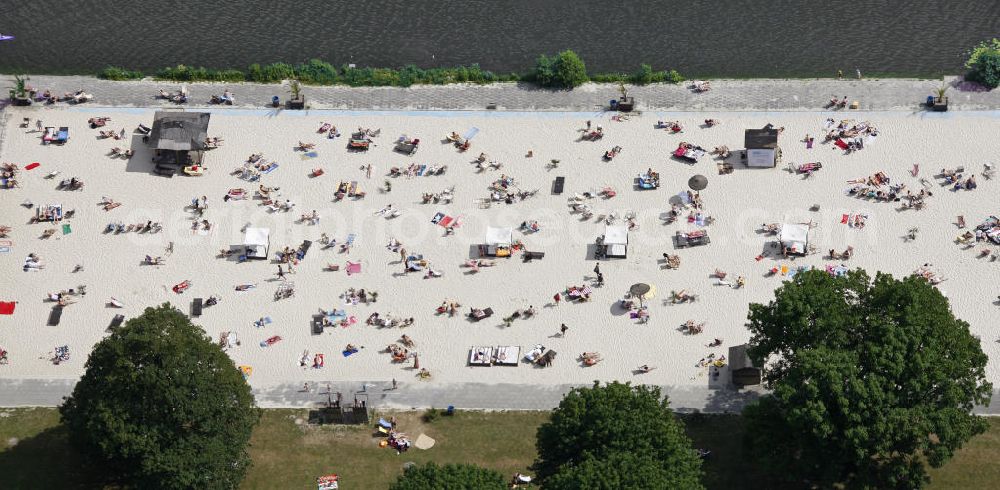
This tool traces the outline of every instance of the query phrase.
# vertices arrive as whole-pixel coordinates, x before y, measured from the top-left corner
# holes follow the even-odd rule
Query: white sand
[[[113,314],[138,315],[145,306],[169,301],[187,313],[192,298],[220,294],[223,301],[196,320],[213,339],[229,329],[238,332],[243,346],[230,351],[235,363],[254,367],[250,381],[257,389],[302,380],[411,379],[415,372],[392,362],[382,349],[405,333],[416,340],[421,366],[431,369],[435,383],[477,382],[538,384],[585,383],[593,380],[636,379],[661,385],[708,386],[706,370],[694,366],[703,356],[749,339],[744,325],[749,303],[768,301],[781,279],[763,277],[776,260],[754,261],[769,239],[754,232],[762,222],[817,221],[812,240],[821,252],[794,263],[824,266],[825,250],[853,245],[857,254],[848,265],[903,275],[930,261],[948,279],[942,285],[958,316],[968,321],[992,359],[986,375],[1000,375],[995,327],[998,265],[954,244],[956,215],[964,215],[970,228],[997,211],[997,182],[979,178],[979,190],[954,192],[936,185],[927,210],[896,211],[897,205],[860,200],[843,194],[846,180],[884,171],[895,181],[921,188],[908,171],[917,162],[924,177],[960,164],[977,173],[1000,152],[1000,121],[995,113],[840,113],[833,116],[869,120],[882,131],[877,141],[848,156],[819,143],[825,113],[649,114],[614,123],[607,114],[279,113],[224,111],[213,114],[210,135],[225,138],[225,146],[207,154],[208,173],[204,177],[163,179],[147,172],[150,153],[136,136],[133,163],[105,156],[119,141],[98,139],[86,119],[101,114],[112,116],[111,130],[152,123],[152,110],[8,110],[1,161],[43,164],[20,175],[21,189],[0,190],[0,224],[13,225],[13,251],[0,255],[0,300],[19,302],[15,315],[0,317],[0,346],[10,351],[11,364],[0,367],[0,375],[10,378],[72,378],[81,375],[89,348],[102,337]],[[596,211],[637,211],[641,228],[631,233],[629,258],[600,262],[607,281],[589,303],[544,307],[568,285],[590,282],[594,265],[586,249],[603,230],[603,223],[569,214],[567,196],[608,185],[619,190],[616,199],[591,201]],[[786,162],[822,161],[824,168],[807,181],[782,169],[742,169],[720,177],[710,157],[691,167],[668,157],[679,141],[741,148],[744,129],[769,123],[788,128],[781,140]],[[237,263],[216,258],[218,249],[242,241],[241,227],[248,222],[271,229],[272,251],[329,233],[341,242],[349,232],[359,233],[356,246],[348,255],[314,246],[291,279],[298,286],[295,298],[273,302],[276,266],[269,262]],[[674,252],[670,237],[688,224],[663,225],[658,217],[696,172],[709,176],[705,213],[715,217],[711,245]],[[538,219],[542,232],[521,237],[530,249],[547,253],[543,260],[523,264],[518,256],[471,276],[460,266],[489,225],[516,226],[526,219]],[[280,162],[281,168],[262,179],[297,204],[294,212],[270,214],[253,200],[224,203],[222,197],[229,187],[257,188],[229,174],[255,151]],[[522,353],[538,342],[560,353],[553,368],[466,367],[472,345],[522,345]],[[317,308],[344,308],[339,295],[351,286],[380,292],[377,304],[346,307],[360,323],[312,337],[308,321]],[[27,198],[38,204],[57,202],[77,211],[72,234],[39,240],[47,224],[26,224],[34,212],[17,205]],[[639,325],[613,307],[630,285],[639,281],[655,284],[660,293],[651,303],[652,321]],[[514,177],[524,190],[541,189],[537,198],[482,210],[475,203],[502,172]],[[422,253],[445,277],[425,280],[419,272],[400,277],[399,255],[385,249],[390,236],[400,239],[410,253]],[[42,117],[47,125],[72,127],[72,138],[66,146],[41,146],[38,134],[18,128],[22,115]],[[392,193],[378,192],[388,168],[414,162],[449,165],[445,176],[392,179]],[[47,293],[86,284],[88,294],[66,309],[59,327],[45,326],[51,304],[43,301]],[[185,205],[201,194],[210,197],[206,217],[217,226],[208,236],[193,235]],[[162,220],[167,229],[156,235],[103,235],[108,221],[140,222]],[[382,129],[378,147],[360,155],[346,152],[346,134],[360,126]],[[362,201],[330,202],[338,180],[361,180],[369,195]],[[375,329],[362,322],[374,311],[417,319],[408,329]],[[439,141],[450,131],[464,132],[474,126],[481,129],[467,154]],[[632,178],[649,166],[660,173],[664,184],[658,191],[633,191]],[[716,267],[749,278],[745,290],[715,286],[709,276]],[[43,176],[54,170],[86,181],[82,192],[59,191]],[[423,141],[413,158],[392,153],[392,140],[404,133]],[[589,117],[606,128],[603,142],[578,142],[578,130]],[[419,205],[421,193],[438,191],[456,186],[454,205]],[[464,219],[453,237],[428,222],[438,210]],[[701,296],[697,303],[669,306],[661,301],[670,291],[684,288]],[[505,168],[477,174],[470,160],[484,150]],[[503,328],[501,318],[531,303],[540,315]],[[304,350],[327,355],[325,369],[301,369],[297,361]],[[868,212],[868,227],[859,231],[838,223],[841,213]],[[327,262],[343,263],[360,260],[365,270],[359,275],[322,271]],[[461,317],[435,316],[434,309],[446,297],[463,304]],[[144,255],[162,255],[168,240],[176,247],[164,267],[140,266]],[[304,161],[292,148],[299,139],[318,143],[319,158]],[[657,119],[680,119],[688,129],[675,136],[652,128]],[[69,344],[73,359],[57,367],[45,358],[55,346]],[[475,324],[463,318],[469,307],[493,307],[495,317]],[[47,267],[41,273],[20,271],[27,253],[39,253]],[[704,334],[685,336],[676,327],[687,319],[708,322]],[[314,133],[323,121],[334,122],[345,136],[331,141]],[[601,351],[604,362],[584,369],[574,358],[583,351]],[[372,214],[390,202],[403,209],[403,215],[391,221]],[[662,252],[679,253],[681,270],[660,270]],[[301,213],[315,208],[323,218],[318,226],[295,223]],[[109,195],[125,205],[106,213],[96,203]],[[601,162],[602,153],[616,144],[625,149],[612,163]],[[556,175],[567,176],[563,196],[549,195]],[[367,347],[346,359],[339,353],[348,342]],[[660,369],[637,378],[630,370],[644,363]],[[194,287],[179,296],[169,288],[188,278]],[[704,130],[697,125],[707,117],[722,119],[722,126]],[[235,293],[234,284],[259,282],[255,292]],[[906,243],[900,238],[913,226],[921,228],[917,241]],[[807,132],[819,137],[812,151],[799,141]],[[267,349],[257,344],[275,334],[285,340]],[[259,330],[251,322],[266,314],[275,322]],[[127,304],[123,311],[105,306],[112,295]],[[308,179],[311,168],[323,166],[327,175]],[[704,347],[714,336],[726,340],[721,348]],[[556,336],[561,322],[571,327],[565,339]],[[371,163],[374,169],[370,181],[358,167]],[[562,160],[558,170],[545,170],[551,158]],[[75,263],[86,269],[72,275]]]

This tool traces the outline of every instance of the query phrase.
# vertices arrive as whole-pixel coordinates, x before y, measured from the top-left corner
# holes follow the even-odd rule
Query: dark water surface
[[[929,75],[960,72],[967,50],[982,40],[1000,36],[1000,0],[857,0],[853,1],[757,0],[674,1],[664,0],[304,0],[289,2],[258,0],[111,0],[101,1],[63,0],[47,4],[4,0],[0,2],[0,33],[17,35],[16,41],[0,42],[0,71],[38,73],[94,73],[108,64],[150,70],[177,64],[243,68],[250,63],[297,62],[316,57],[338,64],[397,67],[411,62],[423,67],[478,63],[493,71],[520,71],[530,67],[538,54],[572,48],[582,55],[590,71],[634,70],[641,61],[658,68],[674,68],[689,76],[771,77],[832,76],[839,68],[852,77],[856,67],[870,74]]]

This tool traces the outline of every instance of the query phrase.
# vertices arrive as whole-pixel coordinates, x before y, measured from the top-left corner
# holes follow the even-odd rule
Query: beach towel
[[[449,216],[446,216],[445,218],[440,221],[439,225],[443,227],[448,227],[454,220],[455,219]]]
[[[342,353],[343,357],[348,357],[353,354],[359,352],[356,350],[343,350]]]
[[[847,224],[849,220],[850,217],[849,214],[843,214],[840,223],[843,224]]]
[[[0,240],[0,253],[9,253],[11,250],[12,245],[12,241],[8,240]]]
[[[843,150],[847,150],[848,148],[848,144],[843,140],[839,138],[835,141],[835,145],[842,149]]]
[[[268,174],[279,167],[280,166],[276,163],[271,163],[269,166],[262,170],[261,169],[261,173]]]
[[[314,151],[305,152],[303,156],[309,158],[314,158],[318,157],[318,152]]]
[[[357,263],[347,262],[346,271],[348,275],[359,273],[361,272],[361,263]]]
[[[62,229],[63,236],[71,233],[72,232],[70,224],[63,224]]]
[[[259,328],[269,324],[272,323],[272,319],[268,316],[266,316],[261,319],[254,322],[254,325]]]
[[[434,215],[434,216],[431,221],[432,224],[439,224],[441,220],[445,217],[444,213],[439,212]]]
[[[427,168],[427,165],[420,165],[416,173],[417,176],[423,176]]]
[[[31,170],[40,166],[40,163],[36,162],[33,162],[31,163],[25,167],[25,170]]]
[[[683,204],[690,204],[691,200],[688,195],[687,191],[681,191],[677,196]]]
[[[480,130],[476,127],[472,127],[463,137],[465,140],[469,140],[476,136]]]
[[[14,313],[16,302],[0,302],[0,315],[10,315]]]

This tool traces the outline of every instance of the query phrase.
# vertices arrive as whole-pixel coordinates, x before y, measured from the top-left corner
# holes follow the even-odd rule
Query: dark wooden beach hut
[[[147,142],[154,151],[153,161],[156,165],[155,171],[160,174],[172,176],[182,167],[188,165],[200,165],[206,148],[207,132],[211,114],[202,112],[157,111],[154,116],[154,120]]]
[[[749,129],[745,130],[745,151],[744,155],[745,163],[750,167],[775,167],[780,160],[781,155],[781,151],[778,145],[778,129],[774,128],[770,126],[760,129]]]
[[[732,383],[739,387],[761,384],[761,369],[755,366],[747,354],[747,344],[737,345],[730,347],[728,357]]]

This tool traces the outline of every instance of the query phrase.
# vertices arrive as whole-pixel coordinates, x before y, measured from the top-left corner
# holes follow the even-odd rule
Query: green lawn
[[[246,489],[312,488],[315,476],[328,473],[340,473],[344,489],[384,489],[398,476],[406,462],[469,462],[497,469],[506,475],[525,470],[535,457],[534,438],[536,429],[548,416],[543,412],[459,412],[453,417],[441,417],[430,423],[423,423],[420,413],[396,413],[400,429],[415,439],[422,432],[438,441],[433,448],[425,451],[416,449],[397,455],[394,450],[379,447],[370,427],[311,427],[304,423],[308,413],[303,410],[266,410],[252,440],[253,467],[243,485]],[[65,432],[58,426],[58,412],[53,409],[0,409],[0,488],[94,488],[92,480],[77,456],[67,445]],[[705,465],[705,484],[710,489],[747,488],[779,488],[756,471],[743,456],[742,423],[737,416],[707,415],[683,417],[695,446],[713,450]],[[1000,467],[994,464],[1000,457],[1000,418],[989,418],[991,428],[987,433],[974,439],[943,468],[931,471],[932,483],[930,489],[971,488],[989,488],[1000,480]]]

